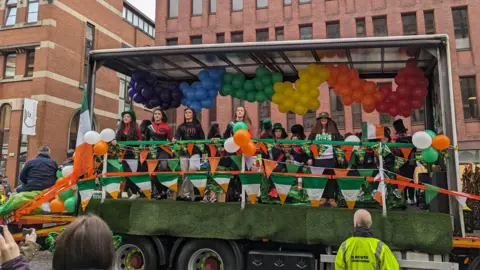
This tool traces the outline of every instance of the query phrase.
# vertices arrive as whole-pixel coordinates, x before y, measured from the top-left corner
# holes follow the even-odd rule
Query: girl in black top
[[[207,138],[209,139],[213,139],[222,138],[220,131],[220,128],[218,123],[213,123],[211,127],[210,128]]]

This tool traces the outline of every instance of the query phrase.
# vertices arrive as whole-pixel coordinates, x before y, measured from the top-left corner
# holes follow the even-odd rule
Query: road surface
[[[51,270],[52,268],[52,262],[53,256],[50,252],[46,251],[42,251],[35,255],[33,259],[30,263],[30,270]]]

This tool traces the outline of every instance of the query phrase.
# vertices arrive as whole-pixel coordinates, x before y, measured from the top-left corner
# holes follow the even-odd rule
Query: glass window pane
[[[243,10],[243,0],[232,0],[232,11],[239,11]]]
[[[27,22],[31,23],[32,22],[36,22],[38,19],[38,11],[39,5],[38,1],[30,1],[28,8],[28,15]]]
[[[17,0],[8,0],[6,4],[9,5],[13,4],[17,4]]]
[[[340,24],[337,20],[337,22],[330,22],[326,23],[327,38],[340,38]]]
[[[403,34],[406,35],[417,35],[417,28],[416,15],[415,13],[411,13],[409,14],[402,14],[402,18]]]
[[[178,39],[176,38],[172,38],[174,39],[167,39],[166,41],[166,45],[169,46],[173,46],[178,45]]]
[[[220,33],[216,34],[216,43],[225,43],[225,34],[223,33]]]
[[[135,13],[133,16],[133,22],[134,26],[138,26],[139,24],[139,19],[137,15]]]
[[[425,28],[426,34],[435,34],[435,24],[434,15],[434,11],[426,11],[424,12],[424,16]]]
[[[457,9],[453,9],[454,31],[455,32],[456,46],[457,49],[469,49],[470,47],[469,31],[468,20],[467,9],[465,8],[461,8]]]
[[[287,129],[288,131],[291,130],[291,127],[296,124],[296,114],[292,112],[288,111],[290,112],[287,112]]]
[[[235,32],[231,34],[231,41],[234,42],[243,42],[243,32]]]
[[[356,36],[359,37],[366,37],[366,32],[365,19],[361,18],[363,19],[357,19],[356,22]]]
[[[301,40],[305,40],[312,39],[313,37],[313,32],[312,25],[304,25],[299,27],[300,33],[300,38]]]
[[[267,8],[268,6],[268,0],[256,0],[256,4],[257,8]]]
[[[412,124],[422,124],[424,123],[424,119],[425,115],[424,112],[424,108],[420,108],[422,109],[416,109],[412,110],[411,118]]]
[[[127,10],[127,20],[131,23],[133,23],[133,13],[129,10]]]
[[[29,51],[27,55],[27,65],[26,76],[30,77],[33,76],[34,69],[34,65],[35,53],[34,51]]]
[[[124,6],[123,9],[122,14],[124,18],[126,18],[127,12],[127,10]]]
[[[386,16],[381,16],[383,17],[375,17],[371,20],[373,20],[374,32],[374,36],[388,36],[387,24],[387,20]]]
[[[269,39],[269,33],[268,29],[263,29],[261,30],[257,30],[256,33],[256,41],[261,42],[270,40]]]
[[[341,96],[337,96],[333,90],[334,89],[330,88],[330,103],[331,117],[336,123],[338,128],[340,129],[344,129],[345,127],[345,119],[344,106],[341,101]]]
[[[460,78],[460,82],[464,117],[465,120],[476,120],[480,119],[480,116],[477,96],[476,91],[476,81],[475,77],[463,77],[465,78]]]
[[[259,127],[261,127],[262,121],[266,119],[271,117],[271,103],[270,101],[266,101],[266,102],[261,103],[260,102],[258,112],[259,110]]]
[[[5,64],[5,68],[4,77],[7,78],[11,78],[15,76],[16,62],[16,54],[8,54],[6,57]]]
[[[275,31],[275,37],[277,41],[283,41],[284,39],[284,28],[282,27],[280,28],[276,28]]]
[[[169,18],[174,18],[178,17],[178,0],[169,0]]]
[[[12,7],[7,9],[7,15],[8,13],[5,23],[6,27],[7,26],[15,25],[16,21],[16,17],[17,9],[16,7]]]
[[[299,3],[309,3],[312,1],[310,0],[299,0]]]
[[[352,118],[353,128],[361,128],[362,126],[362,111],[361,104],[357,103],[353,103],[351,106],[352,112]]]
[[[194,36],[192,37],[191,38],[191,44],[193,45],[198,44],[202,44],[202,36]]]
[[[316,112],[311,110],[308,110],[306,114],[303,117],[303,123],[304,129],[305,131],[309,131],[312,130],[316,123]]]
[[[211,14],[216,13],[216,0],[210,0],[209,3],[210,3],[209,8],[209,13]]]
[[[139,23],[138,27],[142,30],[143,30],[144,23],[143,19],[139,18]]]
[[[292,0],[284,0],[284,5],[291,5],[292,4]]]
[[[202,13],[202,4],[203,0],[192,0],[192,15],[201,15]]]

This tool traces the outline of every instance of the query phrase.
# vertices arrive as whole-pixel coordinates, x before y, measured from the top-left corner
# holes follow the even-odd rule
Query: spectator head
[[[372,219],[370,214],[367,210],[361,209],[360,209],[356,211],[354,215],[354,228],[358,228],[361,227],[366,228],[370,228],[372,225]]]
[[[80,217],[70,224],[66,230],[58,236],[55,242],[55,249],[52,266],[54,270],[85,269],[112,269],[115,253],[113,243],[112,232],[106,223],[98,217],[94,215],[89,214]]]
[[[50,148],[47,146],[41,146],[38,151],[39,154],[44,154],[49,155],[50,153]]]
[[[75,151],[73,149],[69,149],[67,152],[67,158],[73,158]]]

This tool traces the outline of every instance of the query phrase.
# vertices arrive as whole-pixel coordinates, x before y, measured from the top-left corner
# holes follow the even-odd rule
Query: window
[[[424,122],[425,115],[424,110],[424,108],[420,108],[422,109],[416,109],[412,110],[411,119],[412,124],[423,124]]]
[[[6,9],[5,26],[8,26],[15,25],[16,21],[17,5],[17,0],[8,0],[6,4]]]
[[[29,0],[28,7],[28,16],[27,21],[28,23],[37,22],[38,18],[39,2],[39,0]]]
[[[19,174],[24,167],[27,160],[28,146],[28,135],[21,135],[21,139],[19,147],[18,161],[17,174],[17,179]],[[18,183],[19,182],[15,183],[18,184]]]
[[[192,0],[192,15],[196,16],[197,15],[202,15],[202,4],[203,0]]]
[[[132,108],[132,102],[130,96],[128,95],[129,83],[129,82],[131,78],[127,76],[122,74],[121,76],[120,74],[120,79],[119,100],[119,104],[118,113],[119,115],[123,112]]]
[[[352,112],[352,118],[353,128],[361,128],[362,126],[362,111],[361,104],[357,103],[353,103],[351,106]]]
[[[6,175],[6,169],[8,154],[8,150],[9,132],[11,117],[11,105],[7,104],[0,107],[0,163],[0,174],[5,175]]]
[[[122,14],[123,18],[126,18],[127,16],[127,9],[128,8],[124,7],[123,8]]]
[[[242,11],[243,9],[243,0],[232,0],[232,11]]]
[[[284,39],[284,28],[282,27],[278,27],[280,28],[275,28],[275,39],[278,41],[283,41]]]
[[[223,33],[217,33],[216,36],[216,43],[225,43],[225,34]]]
[[[140,17],[139,20],[139,26],[138,26],[142,31],[144,28],[144,22]]]
[[[173,46],[178,45],[178,39],[176,38],[170,38],[172,39],[167,39],[166,41],[166,45],[169,46]]]
[[[326,25],[327,38],[340,38],[340,24],[337,20],[336,22],[327,22]]]
[[[313,37],[313,32],[312,25],[303,25],[299,26],[300,35],[300,39],[302,40],[306,40],[314,38]]]
[[[292,5],[292,0],[284,0],[284,4],[285,6]]]
[[[256,41],[258,42],[269,41],[269,30],[267,29],[256,30]]]
[[[386,16],[383,16],[379,17],[375,17],[372,19],[373,23],[374,31],[374,36],[388,36],[387,22],[387,18]]]
[[[127,11],[127,16],[126,18],[129,23],[133,24],[133,15],[132,11],[128,10]]]
[[[309,3],[312,1],[310,0],[299,0],[299,2],[300,4]]]
[[[465,120],[479,120],[480,116],[477,96],[476,93],[476,77],[464,77],[460,79],[461,92],[464,117]]]
[[[89,52],[94,49],[95,26],[89,23],[87,23],[86,33],[85,44],[84,68],[84,82],[86,85],[88,78],[88,74],[89,56]]]
[[[365,19],[363,18],[359,19],[356,19],[356,36],[359,37],[366,37],[366,26]]]
[[[331,116],[332,120],[336,122],[338,128],[340,129],[344,129],[345,127],[345,119],[344,106],[341,101],[341,96],[337,96],[333,90],[334,89],[330,88],[330,104]]]
[[[411,13],[407,14],[402,14],[402,18],[403,34],[406,35],[416,35],[418,34],[417,29],[416,14],[414,13]]]
[[[303,117],[303,122],[304,130],[309,131],[315,126],[316,122],[316,111],[308,110],[306,114]]]
[[[288,111],[290,112],[287,112],[287,130],[291,130],[291,127],[296,124],[296,114],[292,112]]]
[[[454,29],[455,36],[456,42],[456,48],[459,49],[470,49],[470,40],[469,35],[468,18],[467,9],[468,8],[465,7],[461,8],[457,8],[452,10],[453,15]]]
[[[32,77],[33,75],[34,69],[34,65],[35,51],[31,50],[33,51],[27,51],[26,56],[27,54],[27,59],[25,76],[28,77]]]
[[[209,0],[209,14],[215,14],[216,12],[216,0]]]
[[[424,11],[424,16],[425,30],[426,34],[435,34],[435,26],[434,11],[432,10],[430,11]]]
[[[134,14],[133,15],[133,25],[137,27],[138,27],[139,23],[139,20],[138,15]]]
[[[256,0],[256,5],[257,9],[266,8],[268,8],[268,0]]]
[[[210,125],[214,123],[216,123],[217,119],[217,101],[215,96],[213,99],[213,104],[211,108],[209,110],[209,121]]]
[[[236,98],[232,98],[232,118],[234,119],[236,116],[236,108],[239,107],[243,107],[244,105],[244,100],[241,100]]]
[[[234,32],[232,33],[231,34],[231,41],[235,43],[236,42],[243,42],[243,32]]]
[[[195,45],[202,44],[202,36],[192,36],[190,39],[192,45]]]
[[[177,18],[178,16],[178,0],[168,0],[168,17],[171,18]]]
[[[10,53],[5,56],[5,63],[4,74],[4,78],[12,78],[15,76],[16,68],[16,54],[14,53]]]
[[[262,121],[266,119],[271,117],[271,102],[269,101],[265,101],[267,102],[260,103],[258,108],[259,120],[259,127],[263,126],[262,125]]]

